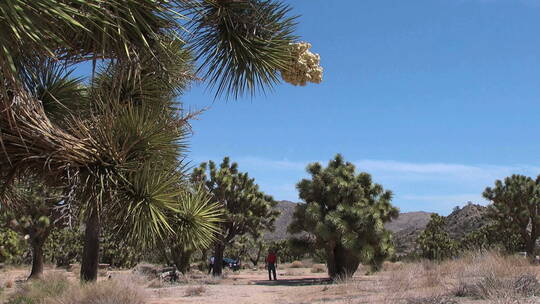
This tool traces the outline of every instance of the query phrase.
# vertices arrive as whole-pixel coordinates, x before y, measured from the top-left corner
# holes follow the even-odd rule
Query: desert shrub
[[[207,289],[203,286],[191,286],[186,289],[185,294],[186,297],[197,296],[201,296],[206,290]]]
[[[290,264],[289,268],[304,268],[304,264],[300,261],[294,261]]]
[[[107,304],[111,303],[118,304],[143,304],[145,298],[143,293],[134,285],[129,284],[113,280],[109,280],[101,282],[81,285],[77,284],[70,284],[69,280],[63,275],[56,273],[53,273],[44,275],[43,279],[30,281],[24,285],[18,290],[8,299],[7,304]]]
[[[141,289],[134,285],[126,282],[113,281],[104,281],[100,282],[74,286],[60,296],[51,298],[44,301],[44,304],[107,304],[111,303],[118,304],[145,304],[145,296]]]
[[[308,258],[306,259],[302,259],[301,261],[304,267],[305,268],[309,268],[313,267],[314,264],[313,259]]]
[[[54,230],[48,238],[43,247],[45,260],[49,261],[57,266],[67,266],[78,262],[81,260],[80,256],[83,246],[82,239],[83,235],[79,230],[66,228],[64,229]]]
[[[311,270],[312,273],[322,273],[326,272],[326,266],[323,264],[314,264]]]
[[[465,235],[461,240],[459,244],[461,250],[465,251],[480,250],[487,250],[497,248],[504,248],[505,252],[511,253],[525,250],[525,245],[520,235],[514,230],[508,228],[500,227],[501,226],[493,223],[484,226]]]
[[[149,288],[154,288],[154,289],[158,288],[162,288],[166,286],[165,282],[162,281],[164,280],[158,279],[154,279],[150,281],[147,286]]]
[[[535,275],[531,274],[524,274],[514,279],[513,283],[513,287],[516,292],[521,295],[528,297],[536,296],[540,294],[540,283]]]
[[[120,268],[130,268],[135,266],[141,260],[142,256],[142,250],[131,245],[120,237],[109,232],[105,231],[102,236],[101,250],[100,255],[100,261],[103,263],[109,264],[112,266]]]
[[[8,300],[7,304],[29,304],[40,303],[40,300],[61,295],[69,288],[69,282],[66,277],[56,273],[50,273],[52,274],[47,274],[40,280],[33,280],[24,285],[13,294]]]
[[[534,274],[522,274],[513,278],[501,278],[492,274],[482,278],[478,281],[472,284],[460,283],[454,292],[454,296],[465,297],[469,297],[477,299],[490,299],[505,298],[510,296],[519,297],[530,297],[540,295],[540,283]]]
[[[18,264],[22,262],[23,257],[23,253],[27,250],[28,246],[24,240],[15,232],[9,229],[0,229],[0,263],[14,264]]]
[[[155,265],[147,263],[139,263],[141,264],[137,264],[133,269],[132,272],[139,275],[144,276],[148,278],[157,278],[158,276],[159,271],[159,267]]]

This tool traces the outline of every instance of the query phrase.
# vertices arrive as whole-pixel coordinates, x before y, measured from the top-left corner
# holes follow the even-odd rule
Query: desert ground
[[[371,275],[366,274],[367,268],[361,266],[352,278],[331,282],[324,271],[324,265],[304,261],[300,263],[281,265],[278,269],[278,281],[269,281],[265,269],[246,269],[236,272],[226,271],[222,279],[215,279],[197,270],[181,278],[175,283],[168,283],[135,270],[104,270],[100,272],[100,281],[105,285],[112,281],[125,291],[136,290],[145,303],[155,304],[200,303],[216,304],[221,303],[245,304],[250,303],[273,304],[306,303],[367,303],[442,304],[465,303],[527,304],[540,303],[538,282],[534,277],[540,275],[540,267],[529,264],[525,259],[517,256],[507,257],[495,253],[473,254],[459,259],[436,263],[426,261],[411,263],[385,263],[383,270]],[[0,272],[0,281],[4,289],[4,303],[9,303],[8,297],[20,291],[23,281],[28,272],[28,268],[8,268]],[[50,268],[46,270],[49,276],[65,276],[76,285],[78,272],[62,269]]]

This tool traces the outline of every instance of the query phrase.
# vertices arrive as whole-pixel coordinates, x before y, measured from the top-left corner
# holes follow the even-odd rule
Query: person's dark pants
[[[268,267],[269,280],[272,280],[272,273],[273,275],[274,280],[277,280],[276,275],[276,268],[274,263],[270,263],[269,262]]]
[[[208,274],[210,274],[212,272],[214,264],[213,266],[213,264],[209,264]]]

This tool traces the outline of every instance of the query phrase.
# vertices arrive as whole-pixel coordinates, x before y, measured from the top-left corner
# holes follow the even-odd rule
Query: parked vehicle
[[[223,258],[223,267],[227,267],[233,270],[234,271],[236,271],[240,269],[240,262],[237,260],[230,258]]]

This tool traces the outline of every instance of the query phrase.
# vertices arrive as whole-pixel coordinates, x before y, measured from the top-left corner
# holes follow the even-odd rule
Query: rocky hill
[[[393,232],[394,238],[394,244],[398,254],[406,254],[412,252],[414,249],[414,242],[419,235],[425,228],[430,220],[431,215],[432,213],[425,212],[419,211],[421,212],[412,212],[402,213],[394,220],[386,224],[385,228]]]
[[[397,254],[406,254],[412,252],[414,249],[416,239],[425,228],[430,219],[431,213],[422,212],[401,213],[397,219],[387,224],[385,227],[394,233],[394,238]],[[469,233],[485,225],[487,221],[485,217],[487,213],[487,207],[468,202],[464,207],[455,209],[451,214],[445,217],[445,229],[454,240],[459,240]]]
[[[464,237],[467,233],[471,232],[480,228],[486,224],[487,207],[475,204],[468,202],[468,204],[461,208],[456,208],[451,214],[447,216],[445,220],[446,224],[446,230],[453,239],[458,240]]]
[[[292,222],[293,218],[293,214],[297,203],[295,203],[288,201],[279,201],[275,208],[281,212],[280,216],[277,219],[275,223],[275,231],[265,233],[264,239],[270,241],[283,240],[288,238],[289,234],[287,233],[287,229],[288,225]]]
[[[414,212],[401,213],[398,218],[386,224],[385,228],[393,232],[396,249],[398,254],[406,254],[414,251],[415,240],[428,224],[432,213],[420,211]],[[470,202],[462,208],[457,208],[449,215],[445,218],[446,224],[446,230],[452,238],[459,240],[468,233],[477,229],[486,224],[485,216],[487,212],[487,208]],[[287,232],[288,225],[292,222],[294,210],[297,203],[286,201],[280,201],[275,208],[281,212],[276,222],[276,228],[274,232],[266,232],[264,238],[269,241],[283,240],[291,237]]]

